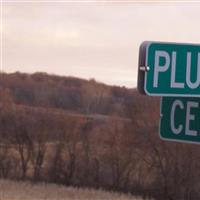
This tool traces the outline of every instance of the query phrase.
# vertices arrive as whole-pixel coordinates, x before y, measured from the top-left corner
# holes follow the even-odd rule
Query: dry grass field
[[[128,195],[117,193],[107,192],[98,190],[88,189],[80,189],[71,187],[67,187],[54,184],[33,184],[29,182],[17,182],[5,180],[0,180],[0,200],[142,200],[141,198],[137,198],[132,196],[133,195]]]

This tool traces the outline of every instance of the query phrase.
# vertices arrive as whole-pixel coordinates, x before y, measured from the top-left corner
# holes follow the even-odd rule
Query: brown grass
[[[67,187],[54,184],[33,184],[29,182],[17,182],[5,180],[0,180],[0,200],[142,200],[141,198],[137,198],[131,195],[120,194],[120,193],[107,192],[99,190],[87,189],[80,189],[71,187]]]

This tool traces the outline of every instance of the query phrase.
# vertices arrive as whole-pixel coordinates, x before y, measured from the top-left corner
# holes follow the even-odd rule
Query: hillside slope
[[[135,89],[128,89],[124,87],[110,86],[89,79],[89,81],[71,77],[62,77],[43,73],[25,74],[17,72],[12,74],[1,74],[0,81],[0,138],[1,142],[0,149],[0,178],[14,180],[31,180],[34,182],[48,182],[71,186],[98,188],[124,192],[142,196],[150,196],[159,199],[166,195],[163,191],[166,186],[162,184],[163,175],[159,172],[160,164],[165,161],[165,156],[162,162],[158,159],[162,153],[163,144],[161,143],[157,133],[158,128],[159,110],[159,98],[144,96],[140,95]],[[161,191],[157,190],[158,183],[161,187]]]
[[[159,102],[154,98],[150,97],[146,97],[139,95],[135,89],[128,89],[124,87],[114,86],[109,86],[102,83],[99,83],[92,79],[90,80],[86,80],[78,78],[70,77],[64,77],[42,73],[28,74],[16,72],[16,73],[9,74],[3,73],[0,78],[0,91],[8,90],[10,97],[14,103],[37,107],[53,108],[66,110],[72,112],[84,114],[92,114],[113,115],[121,117],[132,117],[130,113],[132,107],[137,107],[139,101],[144,107],[147,102],[151,102],[152,105],[153,101]]]

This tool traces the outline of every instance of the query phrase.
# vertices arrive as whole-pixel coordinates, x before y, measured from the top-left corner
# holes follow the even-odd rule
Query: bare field
[[[33,184],[29,182],[17,182],[5,180],[0,180],[0,200],[142,200],[141,198],[137,198],[131,195],[120,194],[120,193],[107,192],[99,190],[87,189],[80,189],[71,187],[67,187],[54,184]]]

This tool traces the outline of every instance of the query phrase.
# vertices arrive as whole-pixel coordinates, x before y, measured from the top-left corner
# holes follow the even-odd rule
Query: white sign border
[[[147,73],[149,72],[145,72],[144,89],[145,93],[150,96],[156,96],[173,97],[200,97],[200,94],[182,94],[166,93],[152,93],[148,92],[147,87]],[[200,44],[185,43],[167,42],[150,41],[144,41],[146,42],[141,43],[146,45],[145,48],[146,52],[145,59],[145,66],[149,65],[148,64],[148,56],[149,46],[152,44],[172,44],[183,45],[187,45],[200,46]]]

